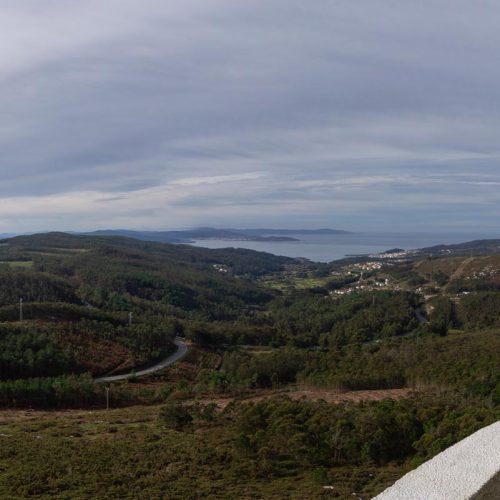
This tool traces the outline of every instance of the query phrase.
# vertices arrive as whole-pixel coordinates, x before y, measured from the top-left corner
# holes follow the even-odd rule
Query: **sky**
[[[498,234],[500,217],[500,29],[500,2],[493,0],[317,0],[313,2],[290,0],[45,0],[1,0],[0,13],[0,233],[54,230],[86,230],[110,228],[173,229],[208,225],[222,227],[330,227],[350,230],[469,231]]]

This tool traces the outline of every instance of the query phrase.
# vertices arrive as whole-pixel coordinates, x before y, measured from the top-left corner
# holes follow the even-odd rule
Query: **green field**
[[[296,277],[287,277],[285,278],[265,280],[261,282],[266,286],[270,288],[282,291],[293,288],[300,290],[304,290],[309,289],[323,287],[332,279],[328,277],[320,278],[314,278],[306,277],[308,278]]]
[[[28,269],[33,267],[33,261],[0,261],[0,265],[6,265],[10,267],[11,268],[21,268]]]

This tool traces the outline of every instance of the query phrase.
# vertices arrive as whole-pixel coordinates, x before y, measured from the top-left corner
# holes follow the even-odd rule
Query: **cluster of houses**
[[[481,271],[475,271],[472,275],[468,276],[465,277],[465,280],[474,280],[494,277],[495,276],[500,273],[500,269],[496,268],[492,266],[487,266]]]
[[[415,251],[408,251],[400,249],[397,249],[399,250],[381,253],[376,255],[375,257],[379,258],[390,259],[394,260],[395,259],[404,259],[411,255],[415,253]]]
[[[229,270],[227,266],[219,264],[212,264],[212,267],[217,271],[223,273],[228,273]]]
[[[384,263],[377,261],[368,261],[370,262],[358,263],[354,264],[349,267],[353,270],[366,271],[381,270],[384,265]]]
[[[330,291],[329,294],[330,296],[335,297],[349,295],[357,292],[366,291],[371,291],[386,287],[388,287],[390,283],[388,278],[381,280],[377,280],[372,282],[360,284],[353,285],[346,288],[338,289]]]

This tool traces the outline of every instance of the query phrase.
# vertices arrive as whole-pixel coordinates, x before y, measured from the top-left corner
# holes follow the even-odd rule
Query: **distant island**
[[[253,234],[262,235],[331,235],[348,234],[352,234],[351,232],[343,230],[333,229],[328,228],[312,229],[278,229],[260,228],[255,229],[242,229],[232,230],[249,235]]]
[[[273,229],[269,228],[249,229],[233,229],[205,227],[195,228],[196,229],[161,231],[142,231],[122,229],[112,230],[100,230],[83,234],[94,236],[121,236],[133,238],[146,241],[150,241],[166,243],[192,243],[196,240],[215,240],[238,241],[277,242],[296,242],[301,240],[293,236],[308,235],[320,235],[351,234],[347,231],[326,228],[318,229]]]

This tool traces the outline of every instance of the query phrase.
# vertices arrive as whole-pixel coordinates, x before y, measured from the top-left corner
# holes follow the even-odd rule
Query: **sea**
[[[446,233],[425,233],[379,232],[375,233],[365,232],[358,232],[345,234],[325,235],[296,234],[292,235],[301,241],[281,242],[233,241],[212,239],[196,240],[191,243],[196,246],[214,249],[225,248],[243,248],[296,258],[301,257],[318,262],[329,262],[341,259],[347,256],[373,254],[396,248],[410,250],[442,244],[455,244],[480,239],[500,239],[500,234]]]

